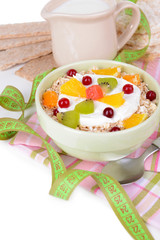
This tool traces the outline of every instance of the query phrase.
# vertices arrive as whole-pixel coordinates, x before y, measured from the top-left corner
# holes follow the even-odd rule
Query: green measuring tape
[[[52,175],[52,182],[50,192],[51,195],[67,200],[70,196],[75,188],[78,186],[81,181],[90,176],[94,179],[104,194],[110,205],[120,221],[124,227],[133,238],[139,240],[154,240],[143,221],[139,215],[132,202],[120,184],[116,180],[109,176],[104,174],[81,170],[67,170],[61,158],[58,153],[54,150],[52,146],[37,133],[31,128],[23,122],[24,118],[24,111],[32,105],[35,99],[35,93],[38,86],[42,79],[50,72],[55,69],[42,73],[36,77],[33,83],[30,98],[28,102],[29,103],[25,103],[24,98],[20,91],[16,88],[11,86],[7,86],[4,90],[0,96],[0,106],[10,111],[21,111],[22,113],[19,120],[8,118],[0,118],[0,140],[4,140],[9,139],[15,135],[18,131],[24,132],[35,135],[40,138],[43,142],[47,150],[49,157],[51,165]],[[115,60],[118,61],[130,62],[136,60],[142,56],[143,56],[147,49],[148,45],[146,47],[140,50],[136,51],[123,50],[116,58]],[[141,11],[141,24],[145,27],[150,39],[150,30],[148,22],[144,14]]]
[[[128,232],[134,239],[141,240],[141,239],[148,240],[154,240],[140,216],[138,214],[133,204],[128,196],[120,184],[116,180],[109,176],[104,174],[81,170],[66,170],[63,162],[59,155],[47,141],[43,139],[43,138],[27,125],[21,121],[8,118],[0,118],[0,133],[2,134],[11,131],[17,132],[19,131],[29,133],[41,138],[48,152],[50,160],[52,172],[52,182],[50,192],[50,194],[56,197],[67,200],[70,196],[73,191],[80,182],[89,176],[91,176],[96,182],[104,194],[110,205],[120,221],[125,228]]]
[[[148,44],[144,48],[137,50],[122,50],[114,60],[116,61],[125,62],[129,63],[137,60],[143,56],[146,52],[149,45],[150,40],[151,36],[151,33],[149,23],[144,13],[141,10],[140,26],[142,26],[145,30],[148,35]],[[132,11],[128,9],[124,12],[129,15],[132,15]],[[134,3],[135,3],[138,1],[136,0],[128,0]]]

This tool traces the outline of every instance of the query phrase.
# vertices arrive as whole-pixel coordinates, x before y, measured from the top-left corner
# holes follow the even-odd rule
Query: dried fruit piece
[[[112,94],[114,95],[108,95],[103,98],[97,100],[100,102],[102,102],[112,106],[116,108],[117,108],[124,104],[125,100],[123,97],[124,96],[124,92],[120,92],[122,93]]]
[[[57,106],[58,96],[56,92],[49,90],[45,92],[42,97],[43,104],[44,106],[49,108],[53,108]]]
[[[64,113],[59,113],[57,114],[57,118],[61,124],[62,124],[69,127],[74,129],[79,125],[80,115],[78,112],[74,111],[68,111]]]
[[[111,132],[115,132],[120,131],[122,130],[118,127],[114,127],[109,131]]]
[[[65,94],[70,96],[79,97],[86,98],[86,89],[82,83],[76,79],[75,78],[71,78],[71,79],[62,85],[60,89],[61,94]]]
[[[62,108],[68,108],[70,106],[70,102],[69,99],[65,98],[61,98],[58,103],[59,107]]]
[[[102,98],[103,98],[103,92],[100,86],[98,85],[92,85],[92,86],[86,89],[86,98],[89,99],[96,100]]]
[[[103,114],[105,117],[109,118],[113,118],[114,114],[114,110],[112,108],[108,107],[104,109]]]
[[[134,74],[136,75],[127,75],[123,76],[123,79],[137,86],[140,85],[141,80],[140,79],[140,75],[138,74]]]
[[[98,75],[112,75],[118,77],[120,77],[121,73],[121,68],[119,67],[115,67],[111,68],[103,69],[96,70],[92,70],[92,72]]]
[[[123,125],[125,129],[131,128],[135,126],[136,126],[141,123],[148,118],[148,114],[133,114],[131,117],[123,121]]]
[[[127,84],[123,86],[123,92],[126,94],[132,94],[134,91],[133,85],[129,84]]]
[[[82,79],[82,84],[84,85],[88,85],[92,84],[92,78],[89,76],[84,76]]]
[[[81,102],[75,106],[75,111],[79,112],[81,114],[90,114],[94,112],[94,104],[93,100],[90,100],[88,99],[86,100],[82,102]]]
[[[117,79],[115,78],[99,78],[97,81],[100,86],[101,87],[104,94],[111,92],[118,84]]]
[[[146,98],[150,100],[151,101],[155,100],[156,98],[156,93],[153,91],[148,91],[146,95]]]
[[[74,69],[70,69],[69,71],[68,69],[67,76],[68,76],[72,77],[77,74],[77,71]]]
[[[57,116],[57,115],[59,112],[57,108],[53,110],[53,116]]]

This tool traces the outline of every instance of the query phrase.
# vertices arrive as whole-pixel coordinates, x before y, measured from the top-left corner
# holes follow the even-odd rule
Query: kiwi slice
[[[78,112],[73,110],[74,111],[69,111],[62,113],[58,113],[57,116],[58,121],[62,124],[69,127],[74,129],[79,125],[80,115]]]
[[[115,78],[99,78],[97,81],[98,83],[101,87],[104,93],[108,93],[112,91],[118,84],[117,79]]]
[[[81,102],[75,106],[75,111],[79,112],[81,114],[90,114],[94,112],[94,104],[93,100],[88,99],[86,100]]]

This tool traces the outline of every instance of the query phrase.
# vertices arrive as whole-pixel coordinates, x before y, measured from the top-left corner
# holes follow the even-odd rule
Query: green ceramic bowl
[[[107,161],[116,160],[121,158],[129,154],[134,151],[141,146],[146,139],[154,132],[159,122],[160,118],[160,89],[159,85],[154,78],[144,71],[134,66],[124,63],[106,60],[91,60],[87,61],[83,61],[64,66],[57,69],[52,72],[43,79],[38,88],[36,94],[36,104],[37,112],[40,124],[43,129],[54,141],[61,149],[70,155],[82,159],[92,161]],[[64,75],[71,68],[75,69],[79,72],[83,70],[87,71],[89,69],[93,67],[93,66],[97,66],[99,68],[106,68],[116,66],[121,66],[123,71],[127,73],[139,73],[142,78],[148,85],[150,89],[154,90],[157,94],[157,100],[158,106],[156,110],[152,116],[142,123],[135,127],[125,130],[119,132],[99,133],[87,132],[73,129],[65,126],[55,121],[48,116],[43,109],[40,103],[40,100],[44,91],[50,87],[55,80],[60,77]]]

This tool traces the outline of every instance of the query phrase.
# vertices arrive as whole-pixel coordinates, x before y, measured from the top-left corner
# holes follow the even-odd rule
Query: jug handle
[[[123,10],[129,8],[127,9],[132,9],[132,17],[130,22],[126,29],[118,38],[118,50],[119,50],[125,45],[135,32],[140,22],[140,10],[136,5],[136,4],[129,2],[121,2],[117,4],[117,6],[116,10],[114,14],[116,20],[117,15]]]

